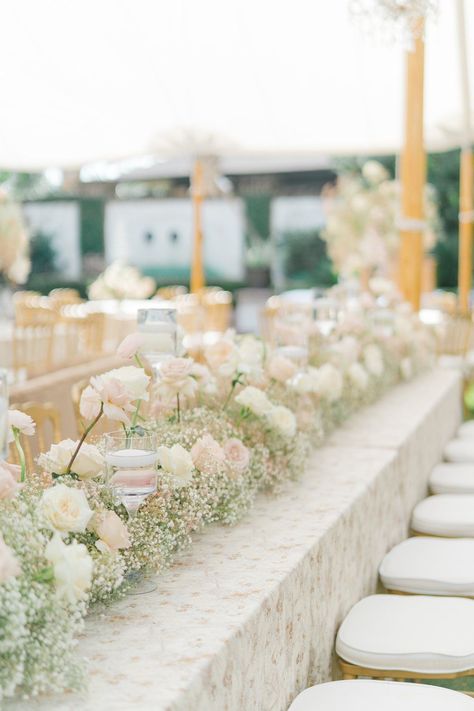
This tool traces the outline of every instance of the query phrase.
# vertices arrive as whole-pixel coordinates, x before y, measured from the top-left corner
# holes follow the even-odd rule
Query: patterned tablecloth
[[[454,372],[434,371],[409,384],[399,386],[374,405],[358,414],[332,436],[327,445],[315,452],[307,471],[278,497],[262,496],[249,516],[235,528],[216,527],[204,533],[170,571],[158,578],[156,592],[140,596],[131,596],[88,620],[87,631],[80,643],[80,652],[90,659],[90,685],[85,698],[72,696],[7,704],[8,711],[239,711],[284,711],[293,697],[307,685],[330,679],[336,672],[333,656],[334,636],[341,621],[355,601],[377,589],[377,566],[386,551],[407,535],[410,510],[425,493],[428,474],[441,455],[443,444],[452,436],[460,419],[460,381]]]

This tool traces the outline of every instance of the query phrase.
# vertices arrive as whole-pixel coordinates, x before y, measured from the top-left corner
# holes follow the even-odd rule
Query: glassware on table
[[[104,446],[108,480],[116,496],[127,510],[130,521],[135,516],[140,506],[157,488],[157,442],[155,434],[135,434],[128,435],[124,430],[104,434]],[[131,570],[126,576],[126,580],[133,588],[130,594],[145,594],[156,590],[156,583],[140,571]]]
[[[8,388],[7,371],[4,369],[0,369],[0,459],[6,460],[8,457]]]
[[[333,299],[326,297],[313,300],[313,317],[317,328],[323,336],[329,336],[337,325],[339,308],[337,302]]]
[[[137,315],[138,331],[145,335],[145,341],[142,347],[142,352],[151,365],[155,379],[158,373],[160,364],[172,357],[180,355],[182,351],[182,334],[177,322],[177,309],[173,307],[160,307],[162,308],[139,309]]]
[[[126,508],[130,518],[133,518],[141,504],[145,501],[147,497],[156,491],[157,485],[157,442],[155,434],[127,434],[124,430],[104,434],[104,441],[105,459],[107,467],[107,478],[117,497]]]

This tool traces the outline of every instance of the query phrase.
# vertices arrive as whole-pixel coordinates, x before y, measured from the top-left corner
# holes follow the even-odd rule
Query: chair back
[[[471,316],[458,314],[453,316],[447,317],[444,323],[444,333],[438,345],[438,354],[442,355],[459,356],[464,357],[473,344],[474,328],[474,324]]]
[[[34,472],[34,460],[39,454],[48,450],[52,444],[59,442],[62,438],[61,433],[60,416],[58,411],[52,403],[32,402],[12,404],[12,409],[17,409],[32,417],[36,424],[35,436],[25,436],[21,435],[21,443],[25,453],[26,463],[29,472]],[[11,449],[11,457],[14,462],[19,463],[16,449],[12,444]]]

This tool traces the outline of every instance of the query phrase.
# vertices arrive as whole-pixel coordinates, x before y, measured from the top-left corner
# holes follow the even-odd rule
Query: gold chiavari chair
[[[15,304],[15,321],[13,329],[13,368],[15,374],[24,372],[28,378],[50,371],[53,366],[53,352],[54,332],[58,319],[56,312],[42,305],[31,305],[20,302]]]
[[[224,332],[230,327],[232,314],[232,293],[222,290],[217,290],[204,293],[201,298],[204,315],[204,332]]]
[[[443,325],[443,335],[438,345],[438,355],[456,356],[463,359],[472,345],[473,345],[474,327],[472,316],[468,315],[457,314],[446,318]]]
[[[187,288],[182,285],[169,285],[171,286],[160,287],[156,292],[153,298],[165,300],[173,300],[180,296],[187,294]]]
[[[60,416],[58,411],[52,403],[30,402],[13,404],[11,409],[17,409],[32,417],[36,424],[35,436],[21,436],[21,443],[25,453],[27,468],[29,472],[33,472],[35,458],[41,453],[47,451],[51,445],[58,442],[62,439],[61,434]],[[16,463],[19,463],[16,449],[12,444],[10,452],[12,460]]]

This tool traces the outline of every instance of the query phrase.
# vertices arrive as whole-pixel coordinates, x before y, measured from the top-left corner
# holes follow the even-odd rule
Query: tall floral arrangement
[[[29,239],[19,205],[11,200],[6,193],[0,190],[0,282],[19,284],[25,283],[29,274],[31,266],[28,254]]]
[[[397,255],[399,244],[399,229],[401,186],[398,181],[390,179],[387,171],[381,163],[371,160],[364,164],[360,174],[348,173],[340,175],[335,186],[327,186],[324,193],[324,201],[326,216],[326,227],[321,235],[327,244],[329,255],[338,273],[344,277],[359,275],[364,271],[389,276]],[[424,235],[425,249],[430,249],[435,245],[437,220],[437,210],[434,188],[428,184],[425,190],[425,211],[427,226]]]
[[[146,299],[152,295],[156,289],[156,282],[150,277],[142,276],[138,269],[119,260],[109,265],[97,278],[90,286],[88,292],[89,298],[94,300],[101,299]]]

